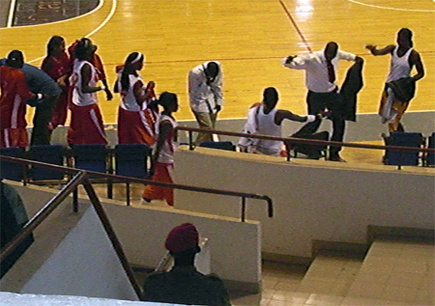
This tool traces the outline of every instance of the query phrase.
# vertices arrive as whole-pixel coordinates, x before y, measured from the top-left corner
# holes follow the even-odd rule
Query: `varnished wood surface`
[[[274,85],[279,91],[281,98],[279,106],[299,114],[306,114],[304,72],[282,68],[280,61],[285,56],[307,52],[307,47],[277,0],[181,0],[105,0],[99,8],[86,15],[64,21],[41,25],[0,29],[0,56],[6,56],[11,49],[19,49],[23,51],[28,62],[39,65],[44,55],[47,41],[53,35],[65,36],[68,45],[78,38],[88,35],[99,47],[98,52],[105,62],[110,85],[115,81],[114,67],[122,63],[129,52],[140,51],[146,54],[147,62],[141,74],[145,80],[155,80],[158,92],[171,91],[179,94],[180,110],[176,116],[180,120],[193,118],[188,105],[186,90],[186,76],[191,68],[207,60],[218,60],[223,64],[225,105],[220,118],[243,118],[252,103],[260,100],[263,88]],[[343,50],[362,56],[366,62],[364,70],[365,86],[359,96],[358,113],[375,113],[389,66],[389,56],[374,57],[363,48],[367,44],[386,45],[395,43],[396,32],[403,27],[408,27],[414,31],[414,48],[421,53],[426,70],[426,77],[418,83],[417,95],[410,105],[410,111],[435,111],[434,63],[435,51],[435,2],[431,0],[283,0],[291,15],[312,50],[320,50],[329,40],[337,41]],[[113,101],[104,101],[104,95],[99,95],[100,103],[106,123],[115,123],[119,99],[116,95]],[[350,63],[340,63],[338,78],[341,82]]]

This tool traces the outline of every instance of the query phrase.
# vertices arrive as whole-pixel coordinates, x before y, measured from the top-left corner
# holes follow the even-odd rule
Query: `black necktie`
[[[328,71],[328,76],[329,82],[334,83],[336,78],[335,77],[335,73],[334,66],[332,64],[331,60],[326,60],[326,63]]]

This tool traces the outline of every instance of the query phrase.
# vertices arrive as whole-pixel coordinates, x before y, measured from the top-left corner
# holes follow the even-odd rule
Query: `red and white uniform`
[[[27,123],[25,118],[26,110],[26,106],[25,101],[33,96],[27,87],[24,73],[21,70],[7,66],[2,66],[0,69],[0,86],[1,90],[0,103],[0,121],[1,147],[24,147],[28,146],[28,136],[26,130]]]
[[[43,63],[42,61],[41,69],[47,73],[50,77],[56,81],[63,76],[70,74],[72,69],[70,60],[67,54],[63,53],[59,59],[53,56],[44,58]],[[57,101],[54,107],[52,116],[51,121],[52,128],[55,128],[59,125],[64,125],[66,121],[67,116],[68,96],[68,88],[62,88],[62,92]]]
[[[91,66],[91,77],[88,86],[92,87],[96,87],[97,77],[96,71],[93,65],[87,61],[80,61],[76,59],[74,62],[73,72],[70,78],[71,96],[70,111],[71,109],[71,121],[67,137],[69,144],[108,144],[105,133],[102,115],[97,103],[97,95],[95,92],[91,93],[84,93],[82,90],[82,81],[81,70],[85,64]]]
[[[157,182],[172,183],[174,182],[173,177],[174,152],[175,152],[177,145],[174,139],[174,133],[170,133],[172,134],[168,135],[161,149],[160,154],[156,163],[154,167],[154,174],[152,180]],[[173,190],[174,189],[151,185],[147,185],[143,193],[142,197],[146,199],[153,199],[166,200],[168,205],[172,206],[174,205]],[[156,125],[159,126],[161,121],[169,121],[171,124],[174,130],[177,125],[177,123],[174,118],[166,115],[161,114]]]
[[[153,145],[155,141],[155,128],[156,114],[151,110],[147,108],[147,101],[144,101],[141,106],[137,101],[134,92],[139,85],[144,92],[146,89],[141,77],[130,74],[129,77],[129,83],[130,85],[127,91],[121,91],[121,101],[118,113],[118,143],[123,144],[143,143],[149,145]],[[122,70],[118,75],[118,88],[122,88],[121,82]]]

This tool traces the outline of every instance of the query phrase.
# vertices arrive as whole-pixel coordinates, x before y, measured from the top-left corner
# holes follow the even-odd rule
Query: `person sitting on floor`
[[[263,101],[252,105],[248,112],[248,118],[244,128],[243,132],[253,134],[258,134],[282,137],[281,126],[282,123],[285,119],[293,121],[304,122],[312,122],[323,117],[322,112],[316,115],[300,116],[289,111],[276,108],[279,98],[278,91],[273,87],[267,87],[263,93]],[[281,154],[283,144],[281,141],[250,138],[242,137],[238,144],[241,149],[241,151],[253,153],[262,153],[262,154],[279,156]],[[306,138],[312,138],[305,135],[295,135],[295,137]],[[318,159],[320,156],[312,154],[310,157]]]

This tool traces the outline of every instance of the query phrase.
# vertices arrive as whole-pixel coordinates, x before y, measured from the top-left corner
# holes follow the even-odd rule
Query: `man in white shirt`
[[[339,60],[355,61],[362,61],[362,58],[350,53],[339,50],[337,42],[328,42],[323,51],[319,51],[303,56],[289,56],[283,60],[283,65],[288,68],[292,69],[305,70],[305,83],[308,90],[307,98],[308,112],[311,116],[328,109],[332,112],[329,118],[333,123],[333,129],[331,141],[343,142],[345,127],[345,121],[343,117],[343,108],[340,102],[338,91],[339,91],[336,81],[336,71]],[[296,133],[315,133],[320,126],[321,120],[316,120],[305,125]],[[329,149],[329,160],[336,161],[344,161],[339,154],[341,147],[332,145]]]
[[[221,109],[223,104],[222,83],[223,74],[221,64],[216,61],[209,61],[211,62],[206,62],[192,69],[188,75],[188,89],[191,108],[200,128],[211,129],[215,129],[215,126],[218,114]],[[203,141],[212,141],[212,134],[203,133],[199,133],[197,138],[195,144],[199,145]]]

